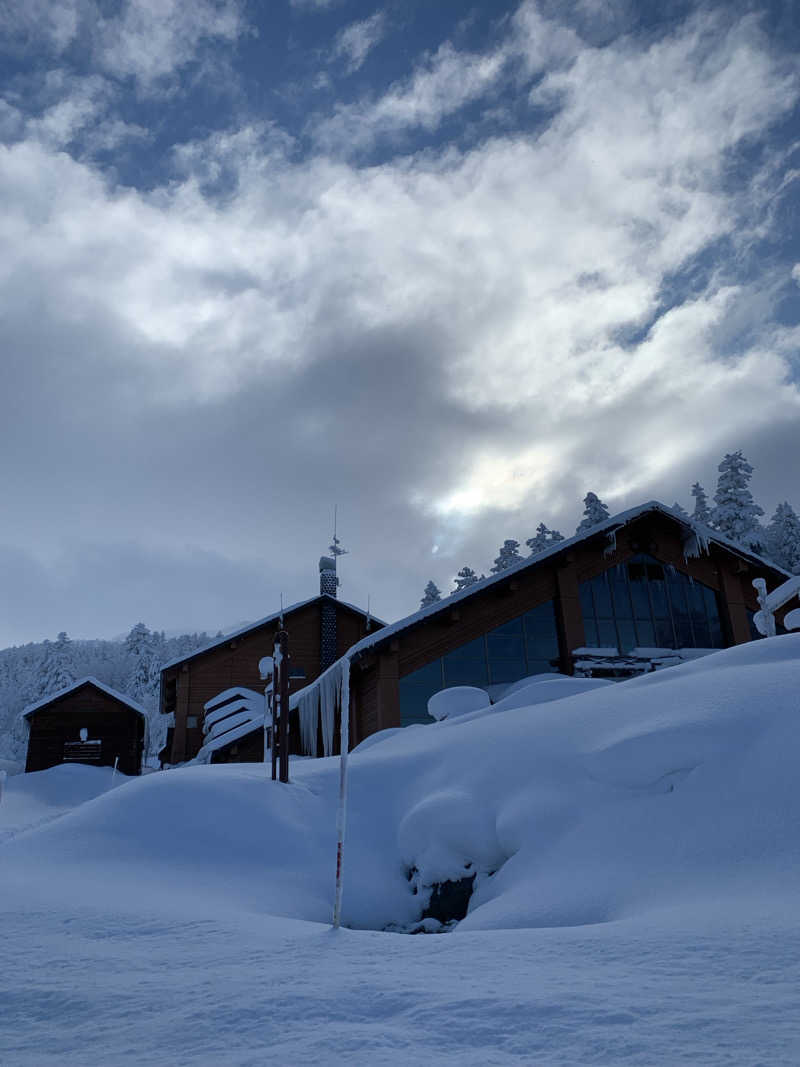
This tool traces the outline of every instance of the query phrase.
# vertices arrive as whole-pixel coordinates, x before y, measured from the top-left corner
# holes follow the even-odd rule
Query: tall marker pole
[[[343,868],[343,851],[346,827],[349,735],[349,709],[350,699],[349,695],[350,667],[349,660],[344,659],[342,663],[342,674],[340,682],[340,775],[339,798],[337,817],[337,848],[336,879],[333,924],[333,929],[339,929],[341,921],[342,886]]]

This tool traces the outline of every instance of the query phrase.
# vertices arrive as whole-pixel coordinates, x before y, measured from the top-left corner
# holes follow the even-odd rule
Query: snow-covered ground
[[[9,779],[0,809],[1,942],[0,1062],[12,1064],[515,1063],[554,1064],[797,1064],[800,1060],[800,790],[800,635],[787,635],[725,651],[664,672],[530,706],[482,712],[392,734],[352,755],[343,930],[331,932],[338,760],[296,762],[289,787],[267,781],[260,765],[190,767],[111,785],[93,768],[66,767]],[[447,935],[414,937],[382,931],[387,925],[414,927],[432,882],[476,874],[468,916]]]

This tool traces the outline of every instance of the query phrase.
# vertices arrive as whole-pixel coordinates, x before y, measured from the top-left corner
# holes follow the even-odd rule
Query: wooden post
[[[280,737],[279,754],[279,780],[284,783],[289,783],[289,737],[288,733],[289,715],[289,660],[288,633],[283,629],[277,634],[276,643],[279,649],[279,661],[277,679],[279,684],[280,700],[280,706],[279,733]]]
[[[277,721],[279,694],[277,683],[277,675],[273,659],[273,673],[271,687],[270,710],[272,720],[270,732],[271,750],[271,758],[272,780],[277,781]]]

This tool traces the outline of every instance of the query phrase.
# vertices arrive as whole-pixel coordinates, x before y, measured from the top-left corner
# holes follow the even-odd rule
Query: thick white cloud
[[[340,150],[303,156],[285,131],[254,123],[174,148],[175,179],[147,192],[121,187],[93,166],[61,151],[75,128],[114,119],[101,81],[75,86],[0,153],[0,312],[6,325],[8,380],[0,411],[6,444],[0,462],[7,489],[6,548],[37,552],[45,574],[68,543],[141,541],[167,561],[182,543],[241,563],[248,575],[263,552],[265,589],[307,595],[334,499],[348,518],[358,559],[347,594],[390,616],[415,605],[408,588],[427,580],[434,543],[439,584],[466,559],[480,570],[504,536],[529,536],[538,521],[575,523],[582,494],[592,487],[614,508],[658,494],[673,499],[686,472],[701,478],[723,451],[779,439],[800,418],[800,395],[791,375],[792,335],[771,321],[772,278],[738,277],[735,258],[721,261],[692,296],[665,308],[664,288],[689,263],[726,241],[741,254],[769,222],[764,193],[783,180],[775,157],[746,185],[728,180],[729,154],[744,142],[753,143],[798,100],[797,75],[771,54],[752,19],[731,26],[701,16],[646,47],[631,38],[592,48],[527,4],[507,25],[507,37],[484,55],[463,55],[447,44],[399,85],[316,124],[320,145],[358,125],[365,144],[389,129],[433,128],[468,103],[539,73],[530,106],[549,117],[536,128],[366,165]],[[103,62],[148,84],[181,64],[202,36],[240,33],[238,8],[192,6],[193,31],[182,32],[183,9],[139,6]],[[100,618],[102,593],[91,576],[90,553],[77,551],[84,581]],[[139,53],[145,16],[163,20],[152,53]],[[220,623],[264,612],[241,597],[221,612]],[[770,459],[769,490],[786,497],[780,464]],[[183,579],[179,568],[163,595],[179,602]],[[746,342],[735,344],[730,324],[746,320]],[[156,604],[147,622],[162,626]]]

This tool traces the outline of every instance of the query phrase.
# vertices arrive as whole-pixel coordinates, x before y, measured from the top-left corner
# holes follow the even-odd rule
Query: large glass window
[[[624,653],[636,647],[677,647],[722,648],[724,641],[716,594],[711,588],[693,580],[673,567],[665,567],[653,558],[642,554],[627,563],[615,567],[580,586],[580,598],[588,647],[615,647]]]
[[[547,601],[522,615],[460,646],[441,658],[400,679],[399,692],[402,725],[432,721],[427,714],[427,702],[430,696],[444,687],[467,685],[482,687],[512,682],[537,673],[557,672],[559,668],[559,648],[554,601]]]

